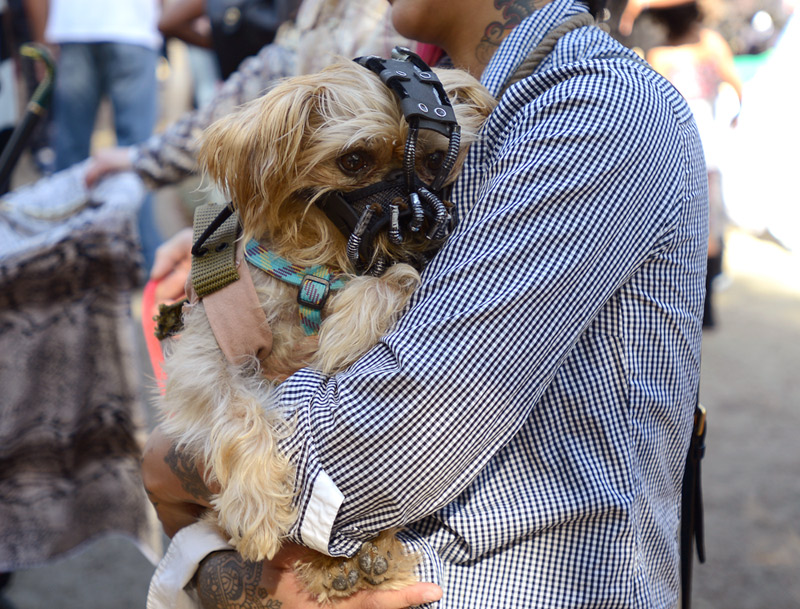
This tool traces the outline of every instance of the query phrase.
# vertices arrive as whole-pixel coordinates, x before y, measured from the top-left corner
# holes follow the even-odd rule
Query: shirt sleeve
[[[281,399],[298,424],[283,446],[297,462],[300,515],[291,536],[297,541],[333,555],[355,553],[361,541],[384,529],[411,523],[442,508],[463,492],[491,458],[515,435],[586,328],[615,291],[675,238],[675,230],[693,170],[694,127],[679,120],[670,101],[639,68],[604,63],[553,86],[553,73],[529,79],[510,89],[485,127],[484,141],[474,147],[453,196],[460,212],[459,226],[424,273],[422,285],[394,330],[349,370],[329,378],[305,369],[282,384]],[[321,521],[318,506],[328,501],[329,511]]]

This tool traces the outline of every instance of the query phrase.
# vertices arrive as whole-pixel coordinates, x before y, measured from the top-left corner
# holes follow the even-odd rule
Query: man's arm
[[[275,560],[261,563],[247,563],[234,551],[215,552],[206,557],[201,563],[194,580],[198,598],[203,609],[318,609],[322,606],[303,590],[293,572],[292,565],[306,550],[296,545],[283,550]],[[359,592],[344,600],[336,601],[336,609],[399,609],[426,604],[440,599],[443,591],[436,585],[422,582],[397,591]]]
[[[246,562],[236,551],[221,551],[212,553],[202,560],[193,581],[202,609],[314,609],[321,606],[304,591],[294,572],[294,563],[311,552],[302,546],[286,543],[273,560],[260,563]],[[203,472],[189,459],[176,450],[171,441],[156,428],[149,439],[143,455],[143,476],[145,487],[167,534],[171,537],[181,528],[193,524],[208,507],[212,492],[205,484]],[[438,585],[422,582],[397,591],[361,592],[343,601],[337,601],[337,609],[399,609],[432,602],[441,598],[442,592]]]
[[[49,10],[49,0],[25,0],[24,5],[32,40],[34,42],[41,43],[45,43],[45,32]]]
[[[212,492],[206,485],[203,473],[192,460],[187,458],[177,450],[170,439],[157,427],[150,435],[142,455],[142,476],[145,489],[167,535],[172,538],[178,530],[194,523],[205,510],[211,507],[210,501]]]

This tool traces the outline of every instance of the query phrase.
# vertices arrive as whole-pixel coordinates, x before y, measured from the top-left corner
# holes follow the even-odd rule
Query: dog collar
[[[310,267],[301,267],[290,262],[264,247],[257,241],[251,239],[245,246],[245,257],[248,262],[273,277],[282,281],[299,287],[297,301],[300,306],[300,312],[301,324],[306,335],[310,336],[315,335],[319,332],[321,321],[321,312],[331,291],[335,291],[344,287],[347,282],[342,275],[338,275],[325,265],[318,265]]]

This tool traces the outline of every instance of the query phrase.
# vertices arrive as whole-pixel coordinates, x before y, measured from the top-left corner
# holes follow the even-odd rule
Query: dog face
[[[395,94],[375,74],[352,61],[342,60],[318,73],[284,80],[267,94],[211,126],[205,135],[199,158],[210,176],[226,191],[239,211],[246,237],[266,239],[278,253],[303,264],[327,264],[347,270],[346,239],[313,203],[330,191],[350,192],[382,181],[402,170],[408,127]],[[461,130],[461,149],[449,179],[453,180],[461,167],[467,146],[476,139],[478,130],[494,106],[494,100],[476,80],[461,70],[442,70],[436,72],[451,99]],[[419,133],[415,162],[418,177],[430,184],[447,154],[448,138],[424,128]],[[388,240],[382,238],[379,248],[392,250]],[[413,243],[403,243],[403,247],[414,247]]]

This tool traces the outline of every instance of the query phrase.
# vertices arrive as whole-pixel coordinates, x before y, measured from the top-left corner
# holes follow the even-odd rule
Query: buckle
[[[311,275],[305,275],[302,280],[298,293],[297,300],[299,304],[315,310],[321,310],[324,306],[330,292],[330,281],[324,278]]]
[[[702,437],[705,433],[705,429],[707,413],[706,409],[703,405],[698,403],[695,410],[694,419],[694,434],[699,437]]]

